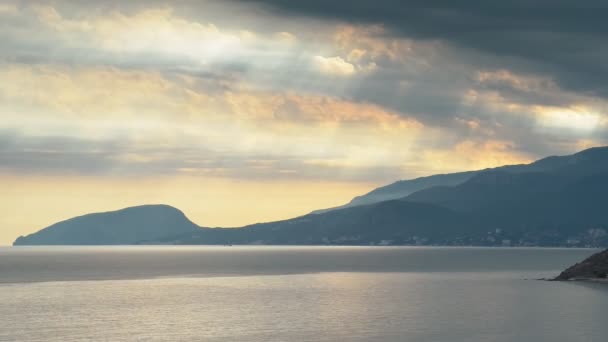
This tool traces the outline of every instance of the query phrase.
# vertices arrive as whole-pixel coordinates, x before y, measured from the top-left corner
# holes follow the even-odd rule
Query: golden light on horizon
[[[270,181],[256,181],[204,178],[185,176],[144,178],[138,177],[125,178],[59,177],[0,175],[3,189],[0,193],[0,205],[3,209],[3,214],[0,218],[0,245],[9,245],[20,235],[25,235],[60,221],[89,213],[109,211],[146,204],[167,204],[182,210],[195,224],[206,227],[238,227],[250,224],[290,218],[306,214],[314,210],[341,205],[355,196],[372,189],[379,184],[338,182]]]
[[[230,2],[180,2],[161,5],[141,2],[6,1],[0,4],[0,45],[8,47],[0,51],[0,181],[3,187],[0,198],[9,213],[0,219],[0,243],[9,243],[16,237],[70,216],[154,202],[175,205],[202,225],[232,226],[292,217],[316,209],[343,204],[379,185],[422,176],[528,162],[551,153],[563,154],[606,142],[605,99],[563,88],[552,75],[522,71],[515,65],[471,63],[478,60],[445,42],[393,34],[390,27],[378,24],[320,20],[311,25],[311,17],[285,18],[267,9]]]

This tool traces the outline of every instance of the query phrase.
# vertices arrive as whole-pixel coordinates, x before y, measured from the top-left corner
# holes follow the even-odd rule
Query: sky
[[[433,174],[529,162],[548,155],[569,154],[588,147],[605,145],[608,139],[608,20],[608,6],[604,1],[526,0],[501,1],[339,0],[270,0],[84,1],[70,0],[36,1],[0,0],[0,245],[8,245],[16,238],[72,216],[142,204],[163,203],[178,207],[198,225],[230,227],[293,217],[321,208],[343,204],[355,196],[390,182]]]

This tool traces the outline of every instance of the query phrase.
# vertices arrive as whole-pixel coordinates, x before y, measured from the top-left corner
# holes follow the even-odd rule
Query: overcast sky
[[[31,1],[1,0],[0,5],[0,202],[0,245],[69,216],[145,203],[167,203],[183,209],[196,223],[207,226],[233,226],[290,217],[323,207],[341,204],[354,196],[391,181],[433,174],[528,162],[547,155],[566,154],[606,143],[608,91],[608,6],[605,1],[585,0],[496,1],[328,0],[122,1]]]

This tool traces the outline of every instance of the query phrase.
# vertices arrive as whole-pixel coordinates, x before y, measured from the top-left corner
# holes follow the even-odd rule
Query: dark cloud
[[[277,31],[289,31],[298,36],[294,46],[280,50],[278,59],[264,41],[241,52],[230,51],[207,64],[200,63],[198,56],[152,44],[152,49],[120,51],[105,48],[94,39],[95,32],[63,32],[46,28],[26,10],[19,20],[16,17],[0,24],[0,67],[2,62],[37,65],[45,63],[78,67],[107,66],[127,70],[158,71],[165,78],[174,80],[188,77],[188,88],[211,96],[248,89],[278,93],[314,94],[361,103],[372,103],[407,117],[413,117],[431,131],[442,131],[441,136],[433,134],[419,145],[425,148],[448,150],[463,140],[482,143],[488,140],[511,141],[518,151],[537,158],[548,154],[570,153],[580,138],[602,142],[608,138],[603,126],[595,132],[577,132],[575,135],[555,128],[540,130],[532,106],[568,107],[591,104],[592,112],[605,113],[600,97],[608,97],[608,70],[604,63],[608,56],[607,24],[603,20],[608,8],[599,1],[510,1],[504,3],[464,0],[464,1],[362,1],[233,0],[230,5],[226,1],[175,0],[169,4],[162,0],[105,1],[56,0],[51,3],[66,20],[80,20],[90,13],[113,17],[117,12],[128,16],[144,9],[172,7],[172,17],[191,20],[193,24],[216,24],[221,29],[271,34],[263,38],[272,42]],[[21,141],[19,154],[0,150],[4,162],[17,170],[66,169],[81,173],[175,174],[180,169],[193,169],[203,174],[228,173],[231,177],[273,178],[273,177],[362,179],[375,181],[403,177],[398,169],[389,166],[348,171],[348,167],[306,164],[287,153],[281,156],[239,155],[183,146],[174,150],[152,148],[132,150],[128,141],[107,142],[70,141],[76,148],[57,148],[55,153],[41,150],[39,146],[53,146],[59,142],[55,139]],[[321,73],[311,63],[317,54],[326,58],[337,56],[356,65],[358,71],[344,78]],[[368,37],[342,46],[335,41],[336,23],[381,24],[387,29],[367,32],[368,27],[361,28]],[[349,60],[348,55],[354,47],[373,51],[373,44],[365,45],[368,38],[393,49],[393,42],[412,44],[412,50],[398,48],[390,52],[398,55],[393,59],[385,50],[371,57],[372,52],[357,60]],[[540,80],[533,87],[522,87],[507,78],[481,81],[475,77],[481,71],[502,70],[524,79]],[[296,106],[288,104],[276,110],[275,118],[293,122],[306,121]],[[506,104],[514,104],[522,109],[518,112],[509,111],[503,104],[496,107],[483,101],[491,101],[492,92],[503,98]],[[146,161],[130,162],[120,158],[126,154],[156,157]],[[258,159],[272,162],[272,170],[283,170],[274,174],[254,162]],[[479,91],[480,102],[465,103],[468,92]],[[361,72],[367,65],[374,63],[375,68]],[[480,127],[476,130],[467,125],[470,121]]]
[[[332,19],[358,24],[383,24],[395,34],[417,39],[434,39],[446,41],[462,47],[474,49],[496,57],[496,62],[506,62],[504,57],[512,57],[510,67],[552,75],[562,88],[604,97],[608,97],[608,65],[604,64],[608,57],[608,19],[608,3],[600,0],[571,1],[567,0],[525,0],[503,1],[467,0],[463,1],[441,0],[373,0],[332,1],[318,0],[301,1],[281,0],[236,0],[243,3],[256,3],[268,6],[284,14]]]
[[[162,144],[135,145],[127,138],[106,139],[100,140],[60,136],[32,136],[9,130],[0,130],[0,173],[27,175],[65,175],[136,177],[182,175],[190,175],[200,177],[225,177],[260,181],[304,179],[313,180],[341,180],[386,182],[400,177],[401,171],[398,167],[376,166],[353,168],[348,166],[328,165],[307,160],[297,156],[254,153],[240,154],[234,152],[214,150],[203,146],[166,146]]]
[[[9,172],[15,172],[21,174],[40,174],[44,175],[57,174],[97,174],[110,173],[113,164],[109,162],[115,152],[120,148],[118,143],[108,142],[96,142],[73,138],[56,136],[38,137],[28,137],[11,131],[0,131],[0,171]]]

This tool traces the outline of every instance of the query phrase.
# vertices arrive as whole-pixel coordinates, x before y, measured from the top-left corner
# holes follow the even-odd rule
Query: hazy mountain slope
[[[488,171],[479,174],[463,184],[452,187],[436,187],[419,191],[404,198],[404,200],[438,205],[462,212],[474,212],[481,208],[493,205],[506,205],[513,201],[517,201],[538,195],[546,195],[565,185],[561,178],[545,173],[522,173],[516,174],[499,171]]]
[[[74,218],[54,224],[36,233],[17,239],[13,245],[101,245],[134,244],[143,240],[152,240],[171,235],[197,231],[199,227],[193,223],[179,210],[165,205],[148,205],[146,206],[133,207],[110,212],[90,214]]]
[[[593,148],[570,156],[545,158],[529,165],[523,166],[498,168],[481,172],[462,184],[451,187],[435,187],[422,190],[405,197],[407,201],[435,204],[459,211],[466,212],[472,212],[481,208],[507,204],[516,201],[524,201],[532,197],[552,198],[556,192],[587,177],[598,175],[608,172],[608,148]]]
[[[417,191],[436,186],[451,186],[460,184],[474,176],[479,171],[464,172],[449,174],[444,174],[418,178],[410,180],[402,180],[373,190],[367,194],[356,197],[348,203],[342,206],[314,211],[313,214],[317,214],[339,209],[382,202],[401,198]]]
[[[356,197],[348,203],[342,206],[314,211],[315,215],[333,210],[376,203],[384,201],[403,198],[421,191],[430,190],[430,193],[415,195],[421,197],[412,197],[411,200],[417,201],[434,202],[425,199],[432,193],[444,195],[443,190],[438,189],[428,190],[436,187],[443,188],[458,186],[484,173],[495,172],[505,174],[538,173],[555,172],[559,170],[562,175],[579,176],[590,175],[595,168],[608,169],[608,147],[599,147],[586,150],[573,155],[563,156],[554,156],[541,159],[530,164],[510,165],[489,169],[448,174],[435,175],[409,180],[403,180],[375,189],[364,195]]]
[[[418,203],[406,201],[388,201],[366,206],[354,207],[280,222],[251,226],[249,241],[260,240],[265,243],[302,243],[313,244],[324,243],[375,244],[387,239],[396,244],[489,245],[531,245],[554,246],[574,245],[581,246],[608,246],[608,173],[595,174],[587,177],[567,177],[541,173],[512,174],[494,171],[469,182],[468,186],[460,185],[466,190],[451,198],[452,207],[448,208],[436,203]]]
[[[521,223],[529,223],[542,222],[550,226],[567,229],[574,229],[581,226],[583,229],[608,228],[608,221],[608,172],[583,178],[560,188],[547,196],[537,195],[524,199],[506,208],[495,207],[493,211],[488,210],[488,214],[493,212],[495,217],[499,217],[506,222]]]

